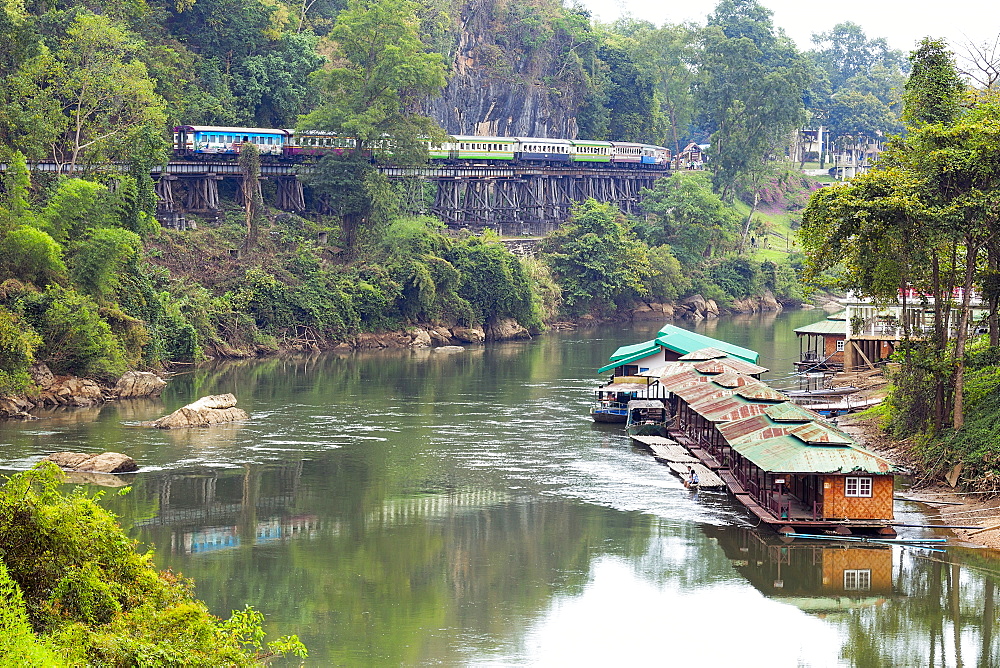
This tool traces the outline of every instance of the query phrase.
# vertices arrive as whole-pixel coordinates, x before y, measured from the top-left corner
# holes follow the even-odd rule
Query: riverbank
[[[931,518],[940,520],[944,525],[978,525],[981,529],[952,529],[946,530],[965,542],[982,547],[1000,550],[1000,498],[983,499],[981,494],[961,492],[940,481],[934,481],[905,492],[905,497],[926,504],[926,513]],[[897,440],[887,437],[878,424],[878,418],[850,415],[840,418],[839,426],[854,437],[864,447],[913,471],[920,466],[907,440]]]

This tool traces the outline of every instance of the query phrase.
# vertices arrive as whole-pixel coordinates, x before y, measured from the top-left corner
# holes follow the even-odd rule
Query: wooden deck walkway
[[[700,488],[722,488],[726,486],[723,480],[675,441],[659,436],[631,436],[633,441],[651,450],[656,460],[667,465],[670,469],[684,480],[688,478],[689,468],[693,468],[698,475]]]

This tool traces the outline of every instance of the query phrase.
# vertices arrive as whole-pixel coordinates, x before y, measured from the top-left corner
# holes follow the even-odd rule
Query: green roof
[[[664,347],[682,355],[710,347],[755,364],[759,359],[759,354],[754,351],[668,324],[659,331],[656,342]]]
[[[698,351],[710,348],[716,352],[720,351],[732,357],[755,364],[759,358],[759,354],[751,350],[740,347],[668,324],[661,329],[654,340],[619,347],[609,358],[609,363],[598,370],[599,375],[617,367],[636,361],[657,353],[662,349],[670,350],[683,356]]]
[[[893,472],[894,468],[887,460],[856,447],[831,445],[810,445],[792,433],[781,436],[762,440],[734,444],[732,448],[764,471],[776,473],[838,473],[847,474],[856,472],[872,474],[888,474]]]
[[[642,343],[629,345],[620,347],[614,352],[610,358],[611,362],[598,370],[599,374],[604,373],[622,365],[639,360],[654,354],[658,353],[661,349],[656,340],[653,340]]]
[[[797,328],[793,331],[798,335],[803,335],[812,334],[816,335],[835,334],[846,335],[847,325],[843,312],[836,315],[830,316],[826,319],[815,323]]]

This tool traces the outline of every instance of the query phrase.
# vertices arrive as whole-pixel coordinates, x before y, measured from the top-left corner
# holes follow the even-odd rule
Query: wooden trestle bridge
[[[670,172],[606,167],[489,165],[441,165],[416,168],[380,167],[382,172],[402,186],[402,211],[413,214],[429,214],[441,218],[450,228],[493,229],[504,235],[534,235],[549,232],[569,218],[573,204],[590,198],[613,204],[625,213],[639,213],[640,189],[653,187],[654,182]],[[243,200],[243,175],[236,160],[219,158],[215,160],[174,160],[153,170],[158,200],[157,216],[165,226],[183,226],[185,213],[211,214],[220,212],[220,185],[227,181],[232,182],[228,187],[238,200]],[[313,195],[300,177],[307,176],[311,169],[309,164],[264,161],[261,166],[261,179],[275,184],[263,189],[270,204],[284,211],[329,213],[321,198]],[[57,165],[41,163],[30,166],[37,171],[57,171]]]

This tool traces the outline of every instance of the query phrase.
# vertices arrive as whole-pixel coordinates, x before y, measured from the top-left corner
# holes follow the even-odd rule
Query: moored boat
[[[608,400],[597,400],[591,407],[590,414],[594,422],[603,423],[625,423],[627,419],[627,405],[616,401]]]
[[[627,407],[626,432],[631,435],[652,436],[661,436],[665,437],[671,417],[669,411],[661,400],[637,399],[628,402]]]

